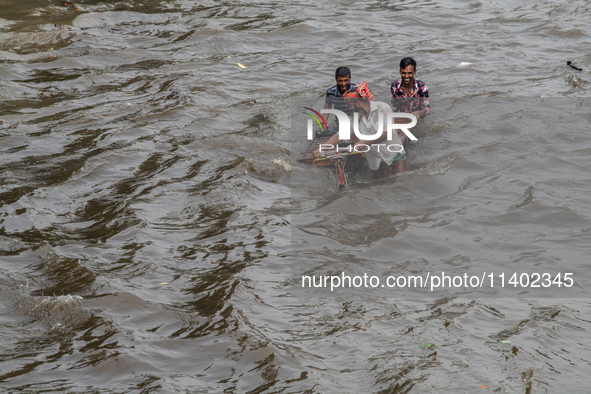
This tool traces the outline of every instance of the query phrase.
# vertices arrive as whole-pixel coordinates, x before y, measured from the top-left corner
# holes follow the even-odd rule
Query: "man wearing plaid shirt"
[[[411,113],[416,116],[417,120],[428,115],[431,111],[429,97],[429,93],[427,85],[423,82],[414,78],[416,73],[417,63],[412,57],[406,57],[401,60],[400,65],[400,71],[401,79],[392,83],[391,88],[392,97],[391,106],[394,112],[398,112]]]

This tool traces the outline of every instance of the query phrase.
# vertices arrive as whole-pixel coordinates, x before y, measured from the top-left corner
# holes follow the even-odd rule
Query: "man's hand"
[[[417,119],[418,121],[421,117],[425,116],[425,111],[423,110],[420,110],[416,111],[412,112],[412,113]]]

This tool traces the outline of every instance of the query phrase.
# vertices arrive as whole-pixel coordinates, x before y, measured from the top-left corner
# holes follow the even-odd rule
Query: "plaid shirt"
[[[391,106],[394,112],[398,112],[411,113],[420,110],[425,110],[425,117],[431,112],[428,87],[424,82],[414,79],[414,84],[412,92],[409,96],[407,96],[402,86],[401,79],[392,83],[391,88],[392,97],[391,102]]]

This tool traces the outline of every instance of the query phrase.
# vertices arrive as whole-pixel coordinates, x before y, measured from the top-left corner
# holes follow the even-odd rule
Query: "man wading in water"
[[[353,149],[356,145],[359,151],[363,152],[369,166],[373,173],[373,179],[386,177],[407,170],[406,153],[397,134],[393,133],[392,140],[387,140],[387,116],[393,112],[387,103],[376,101],[366,82],[345,92],[343,96],[348,106],[349,112],[359,112],[359,133],[365,135],[375,135],[381,132],[380,136],[372,140],[361,140],[353,133],[351,138],[354,142]],[[325,144],[337,145],[339,141],[339,135],[334,133]],[[378,131],[380,115],[382,119],[382,129]]]
[[[406,57],[401,60],[400,65],[400,71],[401,79],[396,81],[391,84],[391,92],[392,96],[391,105],[394,112],[412,113],[418,120],[426,116],[431,112],[429,96],[429,91],[427,85],[423,82],[414,78],[417,70],[417,62],[411,57]]]
[[[351,88],[356,88],[357,84],[351,83],[351,72],[349,68],[345,67],[340,67],[336,69],[335,74],[336,85],[331,86],[327,89],[324,109],[332,109],[334,104],[334,109],[342,111],[350,115],[350,112],[346,103],[343,98],[343,94]]]

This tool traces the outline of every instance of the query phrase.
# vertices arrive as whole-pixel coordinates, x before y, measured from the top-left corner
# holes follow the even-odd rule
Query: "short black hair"
[[[404,69],[410,65],[414,66],[414,67],[415,72],[417,68],[417,64],[415,60],[411,57],[404,57],[400,62],[400,69]]]
[[[338,68],[337,68],[335,72],[335,79],[338,77],[343,77],[350,76],[351,74],[350,69],[347,67],[342,66]]]

